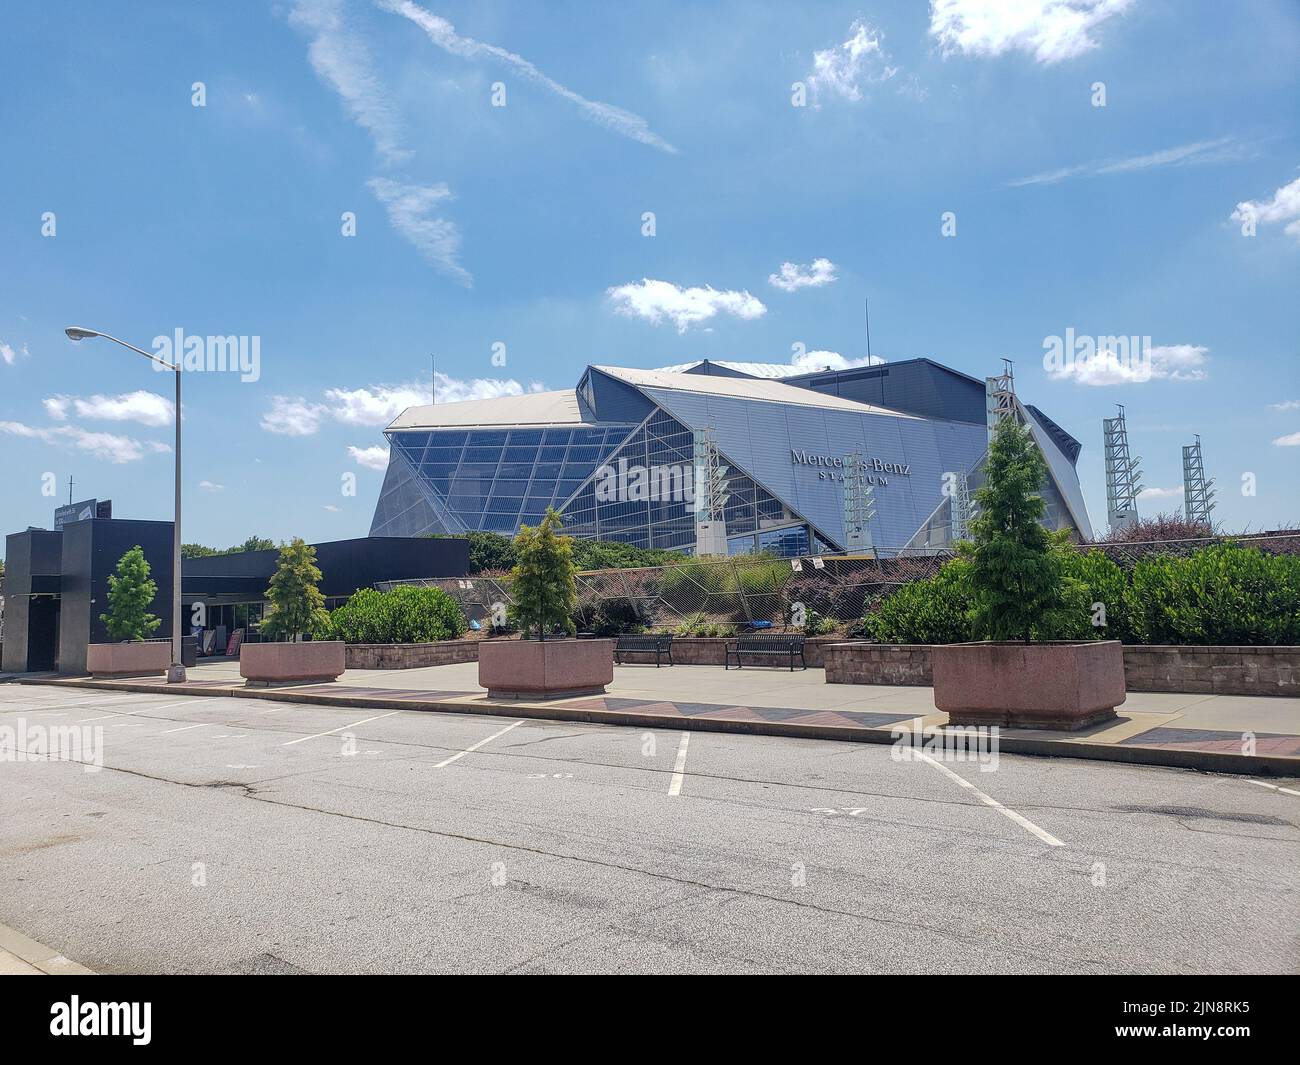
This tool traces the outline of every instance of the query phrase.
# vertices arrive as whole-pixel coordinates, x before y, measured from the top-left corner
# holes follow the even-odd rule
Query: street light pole
[[[97,337],[112,341],[151,360],[174,374],[175,386],[175,442],[172,583],[172,662],[167,671],[167,683],[183,683],[186,679],[186,671],[182,661],[181,510],[182,487],[181,482],[181,361],[178,353],[174,364],[108,334],[80,327],[69,327],[64,331],[70,340],[77,341]]]

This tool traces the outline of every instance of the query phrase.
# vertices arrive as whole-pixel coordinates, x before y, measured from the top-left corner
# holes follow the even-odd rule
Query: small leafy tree
[[[973,620],[977,631],[995,640],[1031,640],[1034,631],[1062,608],[1063,586],[1059,560],[1053,548],[1056,538],[1040,523],[1046,509],[1040,490],[1047,476],[1046,462],[1034,443],[1030,431],[1012,418],[1004,418],[997,426],[992,437],[985,466],[985,482],[974,494],[980,513],[971,523],[973,542],[964,552],[971,561],[970,579],[974,598]]]
[[[271,580],[266,595],[270,608],[261,625],[261,631],[266,635],[292,641],[321,630],[328,625],[329,617],[324,608],[324,598],[318,587],[322,572],[317,568],[315,548],[295,537],[290,543],[281,547],[277,569]]]
[[[515,539],[515,547],[518,561],[511,571],[511,590],[514,600],[514,614],[525,628],[536,625],[539,640],[544,640],[547,623],[567,624],[576,606],[576,565],[573,558],[573,538],[557,533],[562,521],[553,509],[549,508],[538,527],[522,526]]]
[[[109,611],[99,616],[112,637],[124,640],[143,640],[159,627],[161,618],[147,612],[157,592],[156,582],[151,579],[149,565],[140,546],[136,544],[119,559],[115,574],[108,577]]]

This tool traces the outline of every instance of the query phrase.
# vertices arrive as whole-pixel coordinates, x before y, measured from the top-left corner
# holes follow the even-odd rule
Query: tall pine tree
[[[573,556],[573,538],[557,534],[562,522],[553,509],[549,508],[542,522],[535,528],[523,525],[515,539],[517,563],[511,571],[511,593],[514,599],[514,612],[524,626],[536,625],[539,640],[544,640],[547,623],[565,622],[576,605],[576,566]]]
[[[1045,462],[1028,429],[1009,416],[998,423],[991,440],[984,469],[985,481],[974,495],[980,513],[971,523],[973,548],[967,552],[972,561],[971,582],[975,598],[974,619],[976,631],[994,640],[1031,640],[1035,630],[1062,604],[1062,580],[1052,534],[1040,523],[1046,508],[1040,491],[1048,473]]]
[[[295,537],[290,543],[281,547],[276,571],[271,579],[266,595],[270,608],[261,625],[262,633],[288,641],[296,641],[304,635],[312,635],[328,624],[328,614],[324,608],[324,598],[318,587],[322,575],[316,563],[316,548]]]

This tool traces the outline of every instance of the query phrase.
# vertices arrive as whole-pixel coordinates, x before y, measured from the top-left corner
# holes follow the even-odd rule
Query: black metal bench
[[[622,664],[621,654],[654,654],[656,668],[660,666],[662,656],[666,655],[668,664],[673,666],[672,651],[673,635],[635,635],[625,634],[618,637],[614,652],[614,656],[616,664]]]
[[[724,669],[729,669],[733,657],[738,668],[742,667],[741,655],[767,658],[786,658],[791,672],[797,656],[803,669],[807,668],[804,656],[805,636],[766,633],[741,635],[737,637],[736,646],[726,650]]]

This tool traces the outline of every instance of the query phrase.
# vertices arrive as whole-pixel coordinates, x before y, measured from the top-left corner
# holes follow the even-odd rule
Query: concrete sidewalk
[[[208,662],[191,669],[186,685],[167,685],[162,678],[110,680],[32,678],[31,683],[174,694],[220,695],[339,706],[490,714],[656,728],[717,731],[882,743],[894,743],[899,729],[944,728],[948,716],[934,709],[932,688],[826,684],[823,669],[800,671],[750,667],[728,670],[715,666],[616,666],[614,682],[603,696],[547,701],[489,699],[477,682],[477,662],[402,670],[350,670],[334,683],[245,689],[234,662]],[[1078,732],[1001,729],[1000,748],[1005,753],[1087,758],[1215,771],[1300,777],[1300,699],[1263,697],[1131,692],[1114,722]]]
[[[55,950],[40,943],[5,925],[0,924],[0,975],[93,975],[93,971],[68,959]]]

